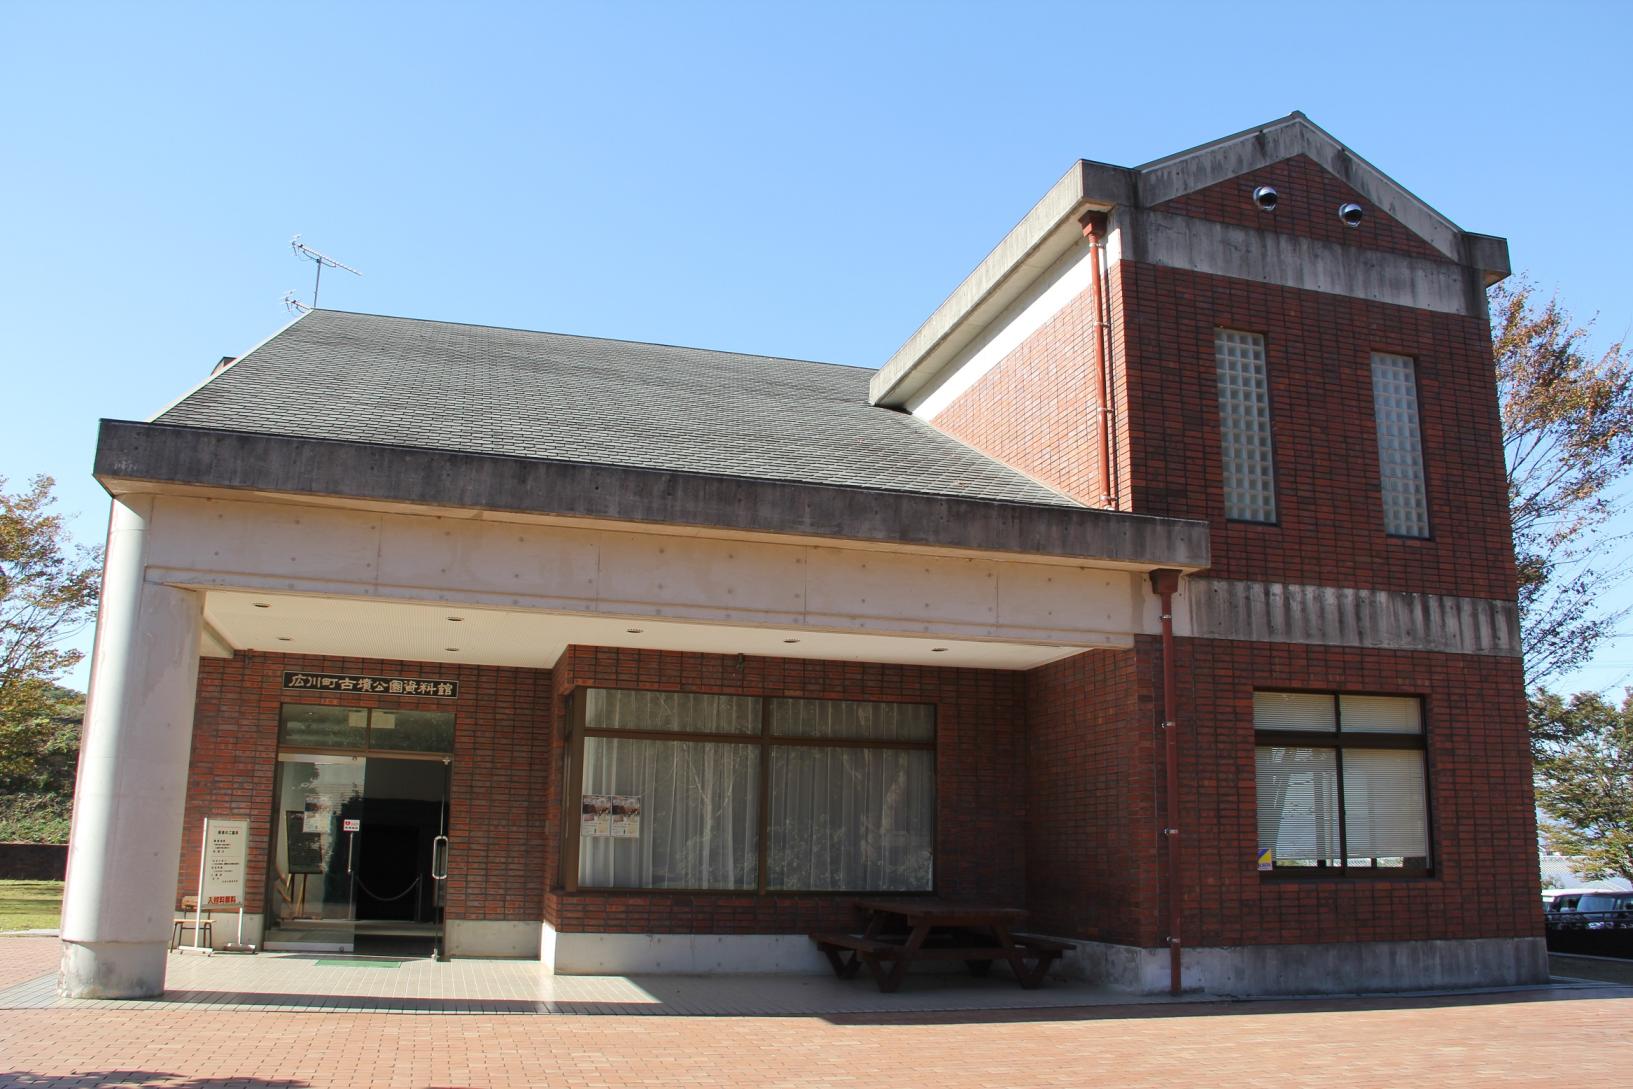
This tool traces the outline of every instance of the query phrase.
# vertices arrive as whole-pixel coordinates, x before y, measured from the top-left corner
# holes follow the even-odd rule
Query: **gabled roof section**
[[[1066,507],[1078,504],[910,416],[867,403],[869,369],[726,352],[325,310],[306,314],[217,374],[153,420],[154,424],[496,456]]]
[[[1476,292],[1510,274],[1505,240],[1465,231],[1309,120],[1297,110],[1286,117],[1130,169],[1081,159],[991,252],[881,368],[869,386],[872,403],[900,407],[933,382],[1048,269],[1081,242],[1081,218],[1088,212],[1111,212],[1114,233],[1124,211],[1139,214],[1273,164],[1303,159],[1313,162],[1364,198],[1363,204],[1395,221],[1440,259],[1470,270],[1466,278]]]
[[[1283,118],[1136,167],[1141,205],[1149,207],[1302,154],[1314,160],[1451,260],[1463,261],[1462,232],[1458,226],[1366,160],[1355,154],[1298,110]]]

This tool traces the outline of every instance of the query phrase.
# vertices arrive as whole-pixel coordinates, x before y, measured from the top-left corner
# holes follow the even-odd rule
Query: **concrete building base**
[[[1228,996],[1249,995],[1339,994],[1541,984],[1549,979],[1547,952],[1542,938],[1337,943],[1188,948],[1183,954],[1182,985],[1186,991]],[[1077,940],[1075,950],[1057,962],[1056,974],[1139,994],[1167,993],[1170,980],[1169,953],[1165,948],[1145,948]]]
[[[445,939],[449,956],[458,957],[537,959],[541,958],[541,935],[539,922],[447,919],[445,923]]]
[[[142,998],[158,996],[163,994],[168,947],[166,942],[79,942],[63,941],[59,992],[66,998]]]
[[[560,933],[546,923],[542,957],[548,969],[557,974],[605,975],[770,973],[781,974],[812,974],[831,971],[825,959],[805,934],[741,935]]]

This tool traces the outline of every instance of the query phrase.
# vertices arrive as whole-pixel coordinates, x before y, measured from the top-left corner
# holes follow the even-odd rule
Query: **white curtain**
[[[932,888],[935,793],[933,753],[924,750],[774,746],[770,758],[771,793],[768,832],[768,889],[820,891],[927,891]]]
[[[752,744],[633,740],[587,737],[584,744],[583,793],[636,796],[641,806],[639,835],[628,839],[585,835],[580,838],[579,882],[582,887],[714,889],[756,888],[759,746]]]

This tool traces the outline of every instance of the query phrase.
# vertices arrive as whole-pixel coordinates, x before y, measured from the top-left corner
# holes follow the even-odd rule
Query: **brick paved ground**
[[[0,938],[0,990],[36,977],[57,967],[60,961],[61,943],[56,937],[22,937],[6,936]]]
[[[532,1086],[613,1089],[626,1086],[803,1087],[933,1086],[937,1089],[1042,1086],[1311,1086],[1343,1081],[1345,1088],[1558,1084],[1563,1074],[1576,1084],[1615,1084],[1633,1060],[1633,989],[1603,988],[1429,999],[1212,1004],[862,1017],[623,1017],[219,1011],[179,1007],[9,1010],[0,1015],[0,1086],[149,1086],[170,1089],[264,1089],[301,1086],[388,1087]],[[18,940],[4,940],[0,958],[9,970]]]

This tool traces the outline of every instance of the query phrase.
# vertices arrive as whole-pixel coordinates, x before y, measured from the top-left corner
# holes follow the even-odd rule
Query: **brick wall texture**
[[[1181,721],[1181,821],[1186,853],[1183,885],[1188,944],[1209,946],[1266,943],[1541,936],[1540,888],[1522,670],[1519,661],[1467,655],[1410,653],[1301,645],[1182,639],[1176,641]],[[1434,877],[1311,880],[1262,876],[1256,870],[1256,804],[1252,691],[1291,688],[1422,696],[1424,705]],[[1154,645],[1141,653],[1161,654]]]
[[[1114,413],[1113,489],[1122,510],[1209,521],[1214,562],[1209,576],[1513,599],[1515,584],[1497,398],[1492,376],[1488,322],[1478,319],[1123,260],[1113,265],[1107,291],[1111,306],[1110,400]],[[1089,297],[1085,292],[1017,347],[933,420],[935,426],[1085,503],[1099,506]],[[1420,256],[1439,254],[1305,156],[1168,201],[1162,210]],[[1265,336],[1278,506],[1275,526],[1225,519],[1214,338],[1221,327]],[[1415,359],[1432,537],[1425,540],[1389,537],[1384,530],[1370,367],[1372,352],[1397,353]],[[1249,197],[1257,184],[1275,184],[1283,200],[1273,216],[1258,212]],[[1345,228],[1335,207],[1348,199],[1369,206],[1363,228]]]
[[[1163,798],[1160,641],[1141,635],[1130,648],[1091,651],[1022,673],[571,646],[550,671],[423,666],[462,681],[453,771],[450,917],[548,921],[563,931],[787,933],[851,924],[847,896],[564,891],[561,869],[564,732],[570,698],[585,686],[934,703],[938,713],[936,885],[941,895],[1027,906],[1036,930],[1102,941],[1161,946],[1165,872],[1158,850]],[[1122,261],[1110,268],[1115,497],[1120,509],[1208,521],[1213,543],[1211,576],[1512,599],[1516,590],[1487,323],[1475,319]],[[1522,672],[1515,659],[1208,640],[1176,641],[1181,753],[1182,896],[1188,945],[1534,936],[1541,928]],[[1252,692],[1265,687],[1417,695],[1425,702],[1434,871],[1426,876],[1297,879],[1258,873]],[[1098,505],[1091,299],[1077,297],[933,421],[938,427],[1086,503]],[[251,889],[264,889],[282,669],[391,674],[404,664],[250,653],[202,662],[180,885],[191,887],[204,814],[251,818]],[[1357,196],[1309,159],[1295,158],[1166,203],[1163,211],[1425,258],[1439,256],[1379,208],[1355,231],[1338,224],[1336,205]],[[1221,326],[1265,335],[1280,518],[1277,525],[1238,524],[1224,518],[1213,334]],[[1416,359],[1432,538],[1406,541],[1384,533],[1370,376],[1374,350]],[[1249,197],[1256,184],[1276,185],[1283,204],[1272,217],[1254,210]],[[322,701],[366,706],[384,697],[332,697]]]
[[[1211,220],[1238,226],[1439,261],[1449,261],[1445,255],[1308,156],[1299,155],[1155,205],[1156,211]],[[1263,212],[1251,198],[1255,188],[1268,185],[1277,191],[1278,201],[1275,212]],[[1366,212],[1359,227],[1345,226],[1338,214],[1339,206],[1353,202],[1361,205]]]
[[[178,897],[196,890],[203,818],[241,818],[250,821],[249,865],[246,888],[252,911],[266,898],[277,764],[279,708],[284,703],[454,711],[457,726],[450,787],[448,917],[484,920],[535,920],[541,917],[543,890],[540,880],[548,831],[545,805],[551,730],[548,671],[244,652],[231,659],[201,658],[182,852],[179,864]],[[460,681],[460,696],[455,700],[283,691],[283,670],[374,675],[432,676]]]
[[[628,648],[570,647],[555,669],[558,698],[578,687],[617,687],[743,695],[875,700],[934,704],[937,730],[936,886],[941,895],[987,902],[1016,903],[1025,897],[1025,692],[1023,675],[1014,672],[646,651]],[[852,926],[855,917],[846,895],[755,895],[551,891],[545,917],[560,930],[728,933],[796,932]]]

